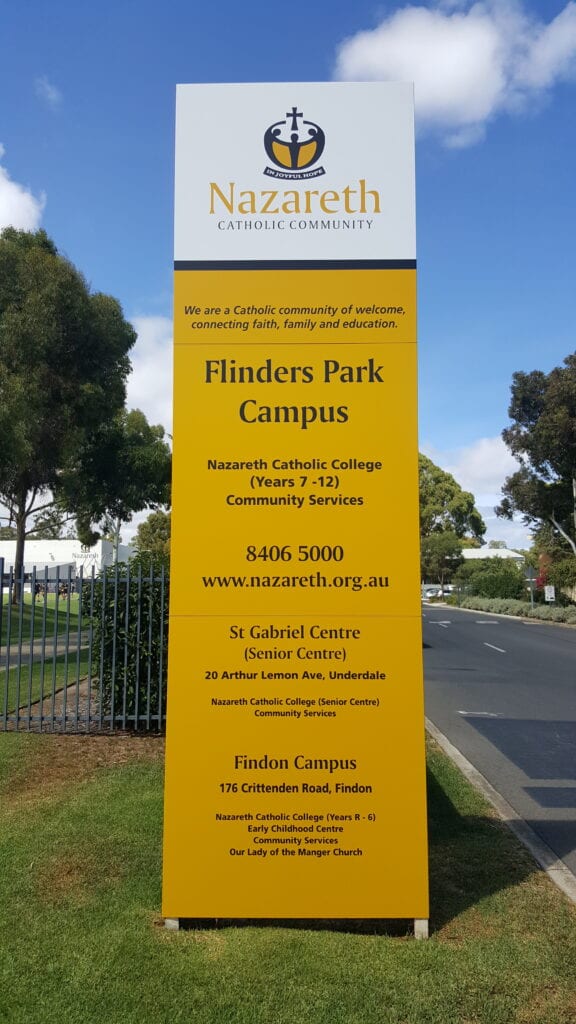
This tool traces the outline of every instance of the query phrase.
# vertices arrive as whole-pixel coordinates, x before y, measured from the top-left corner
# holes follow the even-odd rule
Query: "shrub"
[[[474,596],[467,596],[460,601],[460,606],[464,608],[482,611],[489,613],[504,614],[546,621],[576,625],[576,606],[563,607],[544,605],[535,605],[533,608],[529,602],[512,599],[492,599]]]
[[[487,558],[474,561],[467,562],[457,570],[454,580],[466,586],[467,592],[475,596],[487,598],[502,598],[523,599],[525,592],[525,579],[522,571],[516,563],[499,558]]]
[[[167,651],[169,579],[162,564],[156,560],[136,558],[130,563],[107,568],[95,581],[93,626],[96,661],[95,667],[101,682],[102,712],[126,728],[161,728],[166,705]]]

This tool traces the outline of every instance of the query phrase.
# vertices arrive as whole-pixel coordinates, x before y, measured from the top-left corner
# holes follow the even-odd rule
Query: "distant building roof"
[[[480,560],[492,558],[497,558],[513,560],[521,564],[524,560],[524,556],[518,552],[505,548],[490,548],[486,546],[481,548],[464,548],[462,551],[462,557],[466,560]]]

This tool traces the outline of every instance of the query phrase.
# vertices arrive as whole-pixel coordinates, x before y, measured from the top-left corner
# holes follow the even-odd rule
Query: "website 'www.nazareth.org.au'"
[[[386,589],[389,585],[389,576],[338,575],[326,576],[318,571],[310,574],[300,575],[260,575],[238,576],[229,575],[223,576],[218,575],[201,577],[204,588],[211,589],[268,589],[281,588],[322,589],[329,588],[348,589],[354,592],[358,592],[366,588]]]

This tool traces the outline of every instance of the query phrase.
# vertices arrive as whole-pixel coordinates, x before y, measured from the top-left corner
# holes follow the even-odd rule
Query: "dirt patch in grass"
[[[56,905],[71,898],[77,903],[86,903],[86,893],[87,885],[91,881],[86,862],[77,857],[64,860],[54,859],[48,864],[43,865],[37,881],[39,898],[44,903]]]
[[[484,914],[476,907],[471,907],[435,931],[435,935],[443,941],[457,946],[468,941],[472,937],[477,940],[484,941],[495,939],[501,934],[502,927],[500,919],[494,915]]]
[[[201,931],[192,934],[192,940],[193,944],[202,946],[206,953],[207,958],[212,961],[220,960],[225,955],[227,942],[226,936],[221,933],[214,931]]]
[[[25,804],[51,798],[59,791],[86,780],[111,767],[137,762],[158,763],[164,760],[165,744],[163,737],[116,734],[112,736],[47,735],[37,738],[27,757],[25,766],[3,797],[4,806],[16,805],[21,808]]]
[[[570,996],[564,991],[553,985],[544,985],[529,995],[524,1005],[518,1012],[516,1019],[516,1024],[533,1024],[533,1022],[545,1022],[550,1019],[559,1020],[566,1024],[573,1024],[576,1019],[576,996]]]
[[[100,845],[97,849],[87,848],[82,851],[72,851],[63,856],[53,856],[39,867],[37,874],[37,898],[42,904],[56,907],[64,903],[71,903],[77,906],[85,905],[95,898],[95,888],[99,885],[117,882],[123,875],[123,869],[116,850],[112,846],[108,849],[103,849]]]

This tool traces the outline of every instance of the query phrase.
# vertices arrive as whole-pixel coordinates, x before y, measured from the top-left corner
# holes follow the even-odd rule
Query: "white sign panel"
[[[234,85],[234,110],[231,110],[229,85],[179,85],[177,97],[175,262],[196,261],[226,260],[302,260],[304,251],[306,260],[411,260],[415,259],[413,87],[404,83],[308,84],[277,83],[265,86],[250,84]]]

